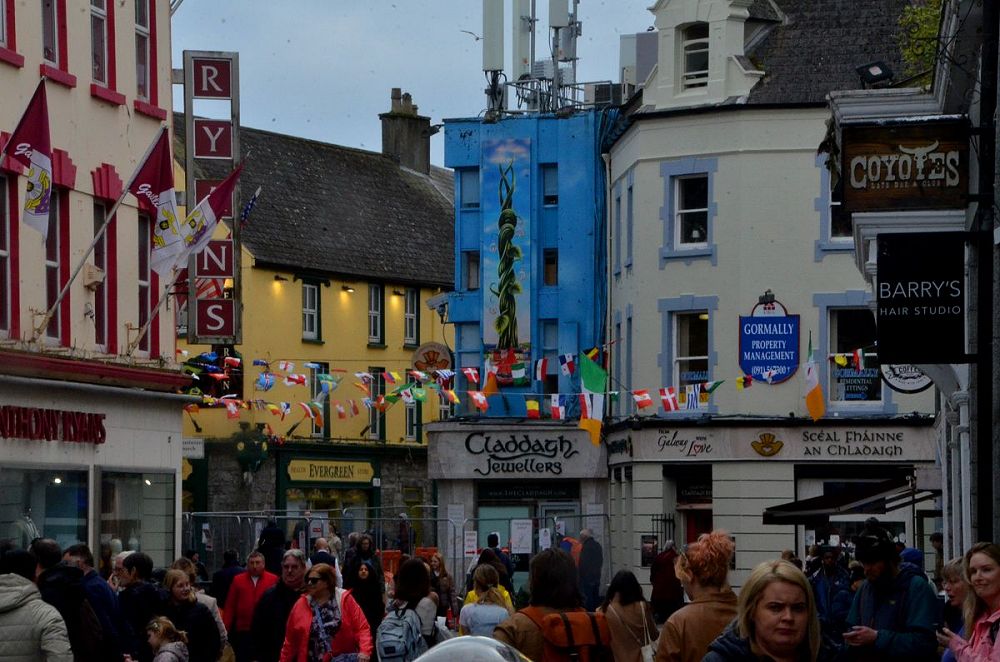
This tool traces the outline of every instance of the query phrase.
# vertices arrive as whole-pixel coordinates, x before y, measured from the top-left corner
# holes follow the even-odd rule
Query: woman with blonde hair
[[[178,631],[172,622],[167,618],[162,616],[153,619],[146,627],[148,642],[154,654],[153,662],[188,662],[189,658],[187,644],[187,635],[182,631]]]
[[[672,614],[664,626],[660,634],[655,658],[657,662],[700,662],[707,652],[709,644],[718,636],[737,614],[737,597],[728,584],[728,571],[735,549],[735,544],[725,531],[718,530],[699,536],[697,541],[687,546],[675,560],[675,572],[691,602]]]
[[[221,646],[225,649],[228,644],[228,634],[220,612],[216,598],[210,596],[197,586],[198,576],[198,572],[196,564],[188,558],[184,557],[180,557],[171,564],[171,568],[181,570],[187,574],[196,600],[207,607],[215,620],[216,626],[219,631]]]
[[[815,601],[809,582],[803,572],[790,562],[782,560],[761,562],[752,572],[740,593],[737,619],[724,633],[711,644],[704,662],[816,662],[820,652],[821,634]]]
[[[514,612],[501,593],[499,585],[500,577],[498,572],[492,565],[483,564],[475,568],[473,575],[473,589],[477,597],[475,602],[464,605],[459,615],[460,634],[491,637],[495,627],[508,618]]]
[[[938,636],[939,643],[947,645],[959,662],[984,662],[1000,658],[1000,644],[996,642],[1000,619],[1000,544],[981,542],[972,546],[964,556],[965,576],[972,589],[966,596],[964,607],[964,630],[967,640],[946,628]]]
[[[163,607],[163,616],[167,617],[177,629],[186,632],[188,639],[188,650],[191,662],[215,662],[223,651],[217,625],[207,607],[197,601],[188,576],[183,570],[171,569],[166,572],[163,582],[163,587],[167,592],[167,599]]]

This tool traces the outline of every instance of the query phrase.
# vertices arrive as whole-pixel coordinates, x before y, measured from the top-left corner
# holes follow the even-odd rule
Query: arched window
[[[708,23],[693,23],[681,30],[682,60],[682,89],[686,90],[707,87],[709,68],[709,32]]]

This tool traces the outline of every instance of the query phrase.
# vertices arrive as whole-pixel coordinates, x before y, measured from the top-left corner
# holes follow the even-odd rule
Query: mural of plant
[[[515,275],[514,264],[522,259],[521,249],[513,242],[518,219],[516,212],[512,209],[515,186],[514,161],[510,160],[506,165],[498,166],[500,170],[499,197],[501,210],[498,217],[498,244],[497,288],[490,288],[498,301],[498,313],[494,323],[498,336],[497,349],[518,349],[517,306],[515,296],[521,292],[521,286]]]

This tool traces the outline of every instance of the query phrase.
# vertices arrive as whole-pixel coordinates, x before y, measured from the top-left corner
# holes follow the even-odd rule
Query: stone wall
[[[205,451],[208,462],[208,510],[214,512],[272,510],[276,507],[275,478],[276,464],[273,456],[268,458],[256,473],[250,475],[250,483],[246,482],[237,460],[235,443],[230,441],[217,442],[213,441],[205,443]]]

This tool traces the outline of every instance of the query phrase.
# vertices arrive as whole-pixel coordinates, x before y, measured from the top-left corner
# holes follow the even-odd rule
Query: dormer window
[[[682,56],[683,71],[682,76],[682,89],[687,90],[707,87],[709,72],[709,29],[707,23],[701,22],[689,25],[681,30]]]

